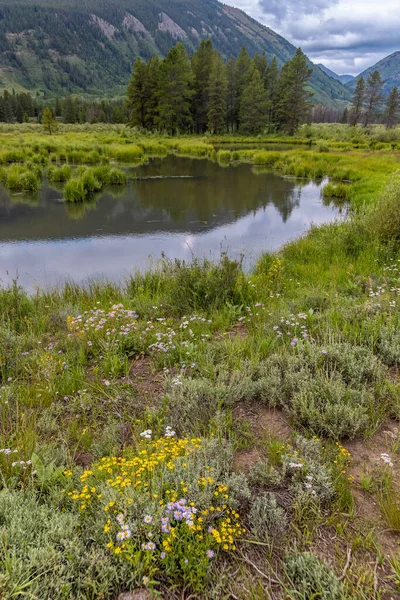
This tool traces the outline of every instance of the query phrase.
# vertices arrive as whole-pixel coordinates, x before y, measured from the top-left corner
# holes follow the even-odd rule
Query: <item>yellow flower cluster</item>
[[[154,477],[165,469],[174,470],[176,460],[181,457],[186,456],[200,447],[202,441],[198,438],[186,439],[179,439],[167,437],[143,445],[142,449],[131,458],[119,457],[105,457],[93,465],[91,469],[84,472],[81,477],[82,488],[69,493],[70,499],[82,502],[80,507],[83,511],[94,499],[98,499],[102,496],[96,492],[96,487],[86,483],[89,478],[102,479],[106,476],[106,486],[115,489],[121,496],[128,487],[151,494],[151,484]],[[104,507],[106,512],[113,508],[115,503],[111,502]],[[181,492],[188,488],[183,484]],[[177,498],[172,497],[168,499],[174,502]],[[153,497],[158,495],[153,493]]]
[[[340,455],[344,458],[347,459],[351,457],[351,455],[349,451],[345,448],[338,442],[336,442],[336,446],[338,447]]]

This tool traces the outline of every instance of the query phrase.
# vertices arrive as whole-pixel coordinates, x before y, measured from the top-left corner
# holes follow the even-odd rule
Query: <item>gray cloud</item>
[[[259,0],[258,4],[264,14],[271,15],[278,20],[283,20],[292,15],[292,14],[311,15],[315,15],[321,13],[321,11],[333,5],[339,1],[337,0],[287,0],[283,2],[280,0]]]
[[[388,55],[400,49],[400,0],[382,0],[381,5],[375,0],[224,0],[244,10],[263,23],[276,31],[295,45],[301,47],[314,62],[321,62],[338,73],[350,73],[356,75]]]

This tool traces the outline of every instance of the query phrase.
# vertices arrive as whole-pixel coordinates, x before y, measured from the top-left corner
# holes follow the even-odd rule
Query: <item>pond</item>
[[[145,270],[162,257],[190,260],[195,256],[217,259],[223,250],[233,257],[245,256],[244,265],[249,268],[263,251],[277,249],[284,243],[303,234],[312,225],[331,221],[337,217],[339,209],[322,203],[320,186],[282,177],[277,174],[245,164],[223,167],[211,161],[184,158],[171,155],[163,159],[155,158],[140,166],[127,168],[131,181],[125,188],[109,188],[86,204],[67,204],[62,201],[62,189],[45,182],[37,195],[32,197],[10,193],[0,188],[0,284],[7,285],[17,276],[19,284],[30,290],[39,287],[54,287],[68,280],[83,282],[89,278],[100,278],[118,282],[137,269]]]

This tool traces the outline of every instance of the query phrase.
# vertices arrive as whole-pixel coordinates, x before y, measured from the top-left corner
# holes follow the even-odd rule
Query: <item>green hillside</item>
[[[354,91],[357,80],[361,77],[367,79],[370,74],[376,70],[379,71],[384,82],[384,93],[388,95],[394,87],[400,87],[400,51],[398,51],[383,59],[373,66],[366,70],[353,80],[345,85],[349,90]]]
[[[354,75],[340,75],[336,73],[321,63],[318,63],[317,66],[325,73],[330,77],[344,84],[348,83],[354,79]]]
[[[193,51],[202,39],[211,37],[214,45],[226,58],[232,55],[237,56],[243,44],[252,55],[257,51],[265,51],[270,61],[275,55],[280,65],[294,56],[295,47],[270,29],[258,23],[239,10],[227,6],[215,0],[102,0],[2,0],[0,10],[0,88],[35,91],[50,96],[72,93],[99,95],[122,95],[130,78],[134,57],[141,56],[146,59],[155,54],[162,56],[179,40],[183,42],[189,52]],[[311,80],[315,102],[339,106],[349,101],[349,93],[343,85],[327,76],[321,69],[313,65],[314,70]]]

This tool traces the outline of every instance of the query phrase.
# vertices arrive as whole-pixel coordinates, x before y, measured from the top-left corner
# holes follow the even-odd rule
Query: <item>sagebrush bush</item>
[[[287,526],[287,516],[285,511],[278,503],[276,497],[273,493],[266,493],[255,497],[252,501],[249,516],[249,520],[252,532],[258,540],[264,541],[282,535]]]
[[[0,532],[2,543],[0,550],[0,588],[7,599],[17,595],[25,595],[42,600],[63,600],[68,597],[83,600],[88,598],[87,591],[91,590],[94,596],[110,597],[118,593],[123,585],[128,585],[132,578],[131,569],[117,561],[115,557],[104,548],[93,544],[89,539],[99,535],[94,530],[83,532],[80,526],[78,512],[62,511],[48,499],[37,500],[34,490],[18,491],[3,491],[0,495]]]
[[[328,600],[345,600],[347,597],[344,587],[334,572],[322,561],[317,556],[310,552],[301,552],[296,550],[286,555],[284,565],[286,575],[293,592],[299,600],[309,600],[313,599]]]

